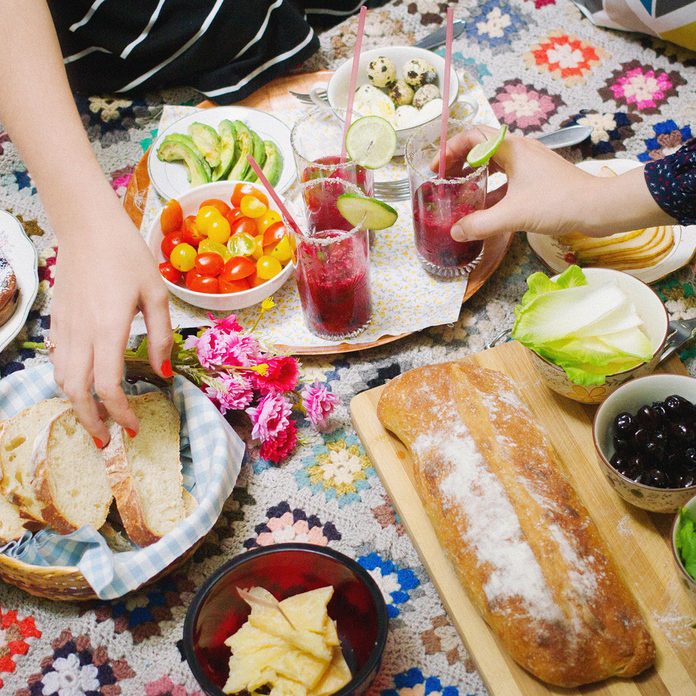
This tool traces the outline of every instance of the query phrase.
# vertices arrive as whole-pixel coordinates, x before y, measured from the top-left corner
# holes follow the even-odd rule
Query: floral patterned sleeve
[[[692,138],[676,152],[663,158],[646,164],[644,172],[646,181],[651,194],[661,208],[684,225],[696,225],[696,138]]]

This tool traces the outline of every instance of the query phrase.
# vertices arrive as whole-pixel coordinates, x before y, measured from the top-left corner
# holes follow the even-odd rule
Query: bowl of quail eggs
[[[416,47],[402,46],[392,46],[364,51],[360,58],[356,91],[354,99],[354,112],[363,116],[380,116],[391,123],[397,134],[397,155],[403,154],[406,142],[417,129],[439,118],[443,109],[442,89],[444,85],[445,59],[430,51]],[[347,105],[352,63],[351,58],[337,69],[327,86],[327,95],[330,106],[335,109],[344,109]],[[451,68],[449,108],[458,100],[459,83],[455,70]],[[467,103],[468,118],[473,118],[477,105]]]

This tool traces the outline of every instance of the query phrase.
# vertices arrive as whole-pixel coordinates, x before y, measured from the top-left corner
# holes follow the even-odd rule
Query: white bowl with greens
[[[516,309],[512,337],[530,349],[531,359],[547,386],[557,393],[583,403],[599,403],[626,381],[652,372],[658,363],[666,342],[669,326],[669,318],[663,303],[650,287],[626,273],[609,269],[592,268],[584,269],[572,265],[561,274],[550,279],[541,273],[534,273],[527,281],[529,289]]]
[[[677,514],[674,521],[671,534],[673,555],[682,583],[693,602],[696,603],[696,496],[689,500]]]

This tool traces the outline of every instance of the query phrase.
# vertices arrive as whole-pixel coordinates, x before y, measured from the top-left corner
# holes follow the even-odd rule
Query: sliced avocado
[[[191,148],[195,152],[199,154],[192,138],[188,135],[181,133],[172,133],[174,134],[167,135],[164,142],[168,141],[181,143]]]
[[[220,157],[221,145],[220,138],[216,130],[209,125],[197,122],[193,122],[189,127],[189,133],[192,138],[195,145],[198,150],[212,168],[217,167],[220,163]]]
[[[219,123],[218,130],[221,144],[220,163],[214,170],[212,174],[212,180],[215,181],[226,178],[235,161],[237,150],[235,138],[235,127],[233,123],[227,119]]]
[[[182,161],[186,164],[188,171],[188,179],[192,186],[197,186],[211,181],[211,171],[206,161],[195,150],[179,140],[168,136],[159,147],[157,153],[159,159],[167,162]]]
[[[283,157],[277,145],[272,141],[263,141],[266,158],[262,170],[272,186],[276,185],[280,179],[283,169]]]
[[[254,131],[251,131],[253,144],[253,156],[258,165],[263,168],[266,158],[266,154],[263,141],[259,135]],[[254,182],[258,180],[256,173],[251,169],[247,172],[246,181]]]
[[[235,129],[236,145],[239,152],[238,158],[227,176],[228,180],[243,180],[250,167],[246,156],[253,153],[253,140],[250,129],[242,122],[237,120],[233,122]]]

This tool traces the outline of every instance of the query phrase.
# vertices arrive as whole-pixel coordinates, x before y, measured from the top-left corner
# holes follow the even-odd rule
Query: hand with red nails
[[[508,134],[489,163],[489,172],[503,171],[507,176],[507,183],[487,196],[486,209],[473,212],[455,223],[450,233],[456,241],[484,239],[496,234],[524,231],[555,236],[571,232],[577,232],[598,237],[653,225],[674,224],[675,220],[660,208],[651,195],[640,167],[619,176],[608,178],[596,177],[581,170],[536,140]],[[468,153],[474,145],[497,136],[496,129],[481,125],[454,136],[447,144],[447,171],[464,164]],[[434,161],[431,166],[436,172],[438,162]]]

